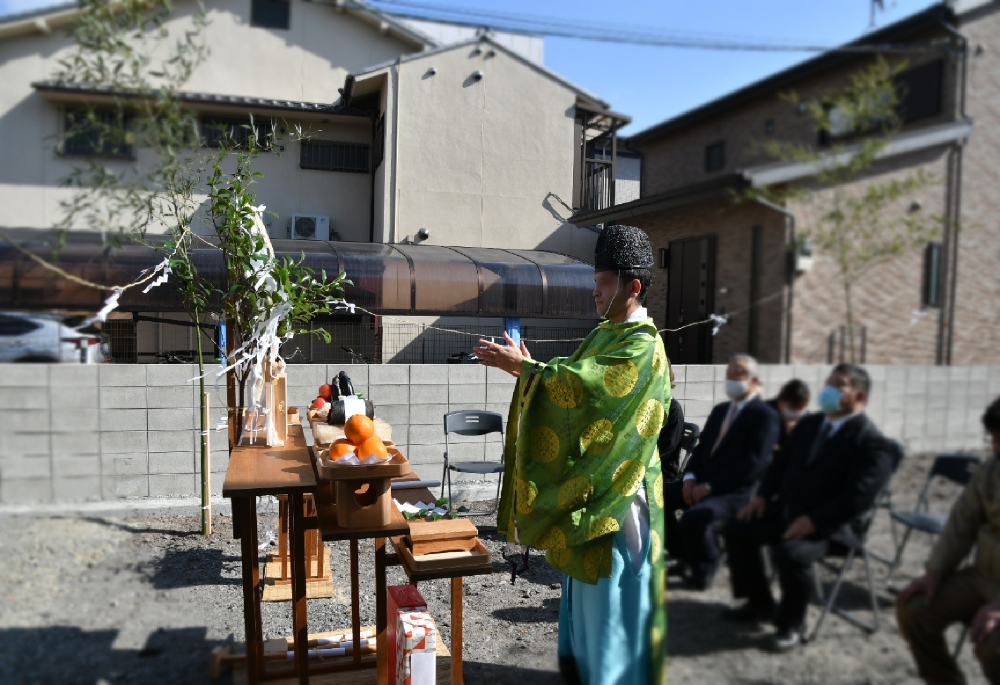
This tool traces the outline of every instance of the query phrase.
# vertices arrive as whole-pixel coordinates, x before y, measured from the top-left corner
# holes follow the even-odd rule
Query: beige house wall
[[[185,91],[321,103],[336,102],[347,72],[418,50],[415,45],[381,33],[376,28],[321,3],[292,2],[290,30],[251,28],[248,0],[221,0],[210,4],[205,38],[211,54],[183,87]],[[64,217],[59,201],[71,199],[73,191],[59,186],[76,168],[86,166],[86,158],[56,158],[53,151],[62,127],[60,108],[33,90],[30,83],[54,78],[60,61],[74,49],[71,39],[60,28],[49,34],[0,38],[0,148],[7,163],[0,165],[0,206],[5,207],[0,226],[49,228]],[[291,141],[280,156],[264,155],[257,166],[266,175],[257,188],[259,201],[281,215],[272,221],[272,235],[283,238],[289,218],[296,213],[329,214],[332,228],[346,240],[369,241],[371,178],[368,174],[352,174],[298,169],[299,143]],[[313,117],[288,120],[289,128],[298,123],[316,138],[371,143],[371,125],[364,119],[338,121]],[[175,32],[189,26],[194,3],[181,0],[168,27]],[[154,161],[148,151],[138,149],[136,159],[111,163],[107,166],[122,173],[134,166],[146,167]],[[247,114],[241,110],[216,108],[212,115],[236,117]],[[258,119],[290,116],[288,111],[257,112]]]
[[[385,172],[393,196],[378,204],[391,206],[390,241],[414,240],[422,227],[430,231],[429,244],[552,250],[591,260],[597,234],[568,224],[569,211],[556,198],[570,201],[573,185],[575,92],[542,72],[500,50],[492,51],[488,45],[477,51],[474,46],[464,46],[389,68],[391,110],[399,134],[393,139],[394,155]],[[481,70],[483,79],[476,81],[472,74]]]

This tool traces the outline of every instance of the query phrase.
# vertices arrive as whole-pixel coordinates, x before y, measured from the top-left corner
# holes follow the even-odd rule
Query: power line
[[[440,21],[471,27],[518,33],[539,34],[547,36],[601,42],[706,50],[762,52],[818,52],[877,53],[937,50],[942,48],[932,43],[854,43],[838,46],[805,43],[801,44],[782,42],[771,39],[726,37],[657,30],[603,22],[599,25],[560,18],[472,9],[407,0],[372,0],[379,10],[396,17],[427,21]]]

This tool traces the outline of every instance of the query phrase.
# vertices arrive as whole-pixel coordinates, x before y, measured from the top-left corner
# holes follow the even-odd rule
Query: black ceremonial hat
[[[605,227],[598,238],[595,249],[595,271],[642,269],[652,268],[654,263],[652,251],[648,236],[642,229],[633,226],[617,225]]]

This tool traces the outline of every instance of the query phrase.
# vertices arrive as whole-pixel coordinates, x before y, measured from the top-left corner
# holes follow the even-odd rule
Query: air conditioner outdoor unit
[[[291,218],[289,229],[289,238],[293,239],[329,241],[329,216],[321,215],[294,214]]]

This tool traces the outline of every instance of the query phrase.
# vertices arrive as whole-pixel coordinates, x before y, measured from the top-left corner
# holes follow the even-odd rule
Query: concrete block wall
[[[200,455],[198,384],[188,382],[197,374],[194,365],[0,365],[0,504],[185,496],[197,493]],[[305,409],[322,383],[346,369],[356,388],[375,402],[377,414],[393,425],[393,437],[422,478],[440,478],[444,450],[443,415],[449,411],[474,408],[499,412],[505,419],[515,379],[493,369],[469,365],[289,365],[288,372],[288,404]],[[888,436],[902,440],[911,452],[982,449],[984,445],[980,417],[985,406],[1000,393],[1000,367],[868,366],[874,382],[869,414]],[[681,403],[688,421],[703,424],[713,406],[723,400],[723,365],[674,366],[677,383],[674,395]],[[225,389],[209,376],[212,491],[220,493],[228,461],[226,432],[214,430],[224,412]],[[773,396],[784,382],[796,376],[808,383],[815,397],[829,370],[827,365],[761,366],[766,396]],[[453,460],[499,460],[503,448],[497,435],[487,439],[454,437],[451,448]],[[477,478],[458,478],[464,487],[489,486]]]

